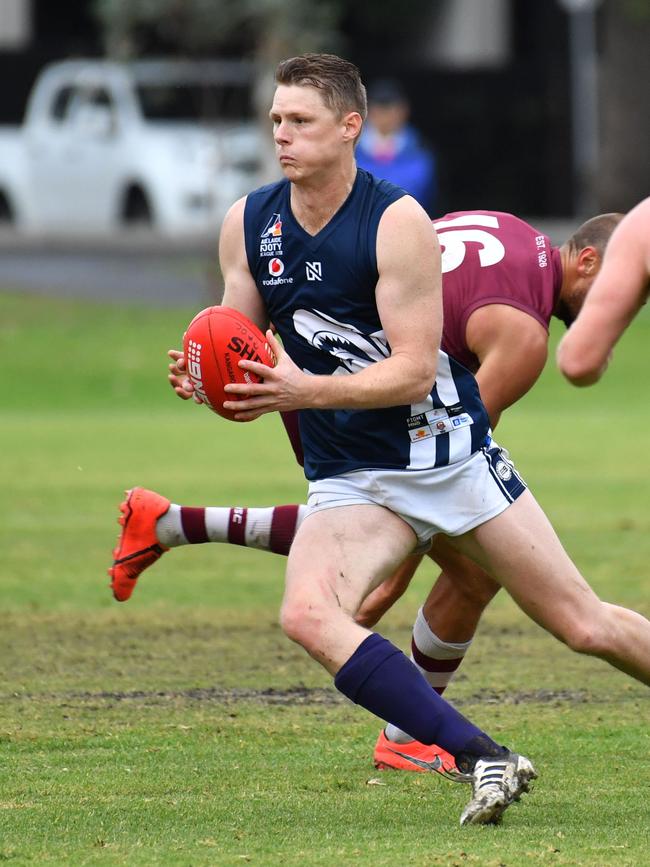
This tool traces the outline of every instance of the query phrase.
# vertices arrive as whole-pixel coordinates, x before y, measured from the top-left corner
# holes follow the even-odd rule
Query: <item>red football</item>
[[[201,311],[192,319],[184,335],[183,346],[187,372],[197,394],[216,414],[234,421],[234,412],[223,408],[224,401],[242,399],[224,391],[224,386],[231,383],[246,383],[262,381],[259,377],[237,366],[240,359],[252,360],[273,367],[275,363],[275,358],[264,335],[256,325],[236,310],[221,306],[212,306]]]

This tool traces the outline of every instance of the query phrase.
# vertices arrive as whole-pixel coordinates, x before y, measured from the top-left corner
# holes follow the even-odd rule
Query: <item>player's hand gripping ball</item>
[[[221,306],[211,306],[198,313],[189,324],[183,339],[183,347],[187,373],[198,397],[220,416],[237,422],[234,411],[224,409],[223,402],[244,399],[224,391],[224,386],[231,383],[246,383],[262,381],[258,376],[237,366],[241,358],[265,364],[270,367],[275,366],[276,360],[261,330],[244,315],[233,309]]]

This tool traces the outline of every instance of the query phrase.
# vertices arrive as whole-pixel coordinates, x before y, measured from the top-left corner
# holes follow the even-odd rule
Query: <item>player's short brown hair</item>
[[[321,94],[325,105],[336,113],[339,117],[351,111],[358,112],[364,121],[367,115],[367,104],[366,89],[362,82],[359,70],[354,64],[340,57],[330,54],[308,53],[282,61],[276,69],[275,80],[278,85],[294,85],[315,87]]]
[[[623,218],[623,213],[606,213],[594,217],[584,222],[568,240],[567,243],[574,252],[578,252],[586,247],[594,247],[602,258],[609,240],[614,230]]]

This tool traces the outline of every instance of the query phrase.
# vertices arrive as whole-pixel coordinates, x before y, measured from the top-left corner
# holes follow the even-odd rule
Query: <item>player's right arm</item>
[[[264,332],[270,326],[264,302],[259,292],[249,267],[245,248],[244,211],[247,197],[243,197],[233,204],[224,218],[221,229],[219,243],[219,259],[224,285],[223,306],[234,308],[249,318]]]
[[[606,369],[613,347],[647,299],[650,286],[650,198],[647,198],[629,212],[615,230],[608,244],[601,269],[576,320],[558,346],[557,359],[561,372],[574,384],[580,386],[590,385],[598,381]]]

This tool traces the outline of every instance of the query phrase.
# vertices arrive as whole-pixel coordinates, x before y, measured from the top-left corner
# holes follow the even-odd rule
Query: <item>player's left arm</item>
[[[524,311],[508,305],[490,304],[473,311],[466,324],[466,342],[471,351],[479,358],[480,365],[476,375],[483,403],[486,407],[492,427],[496,426],[502,412],[528,392],[540,375],[547,359],[548,349],[548,333],[540,322]]]

